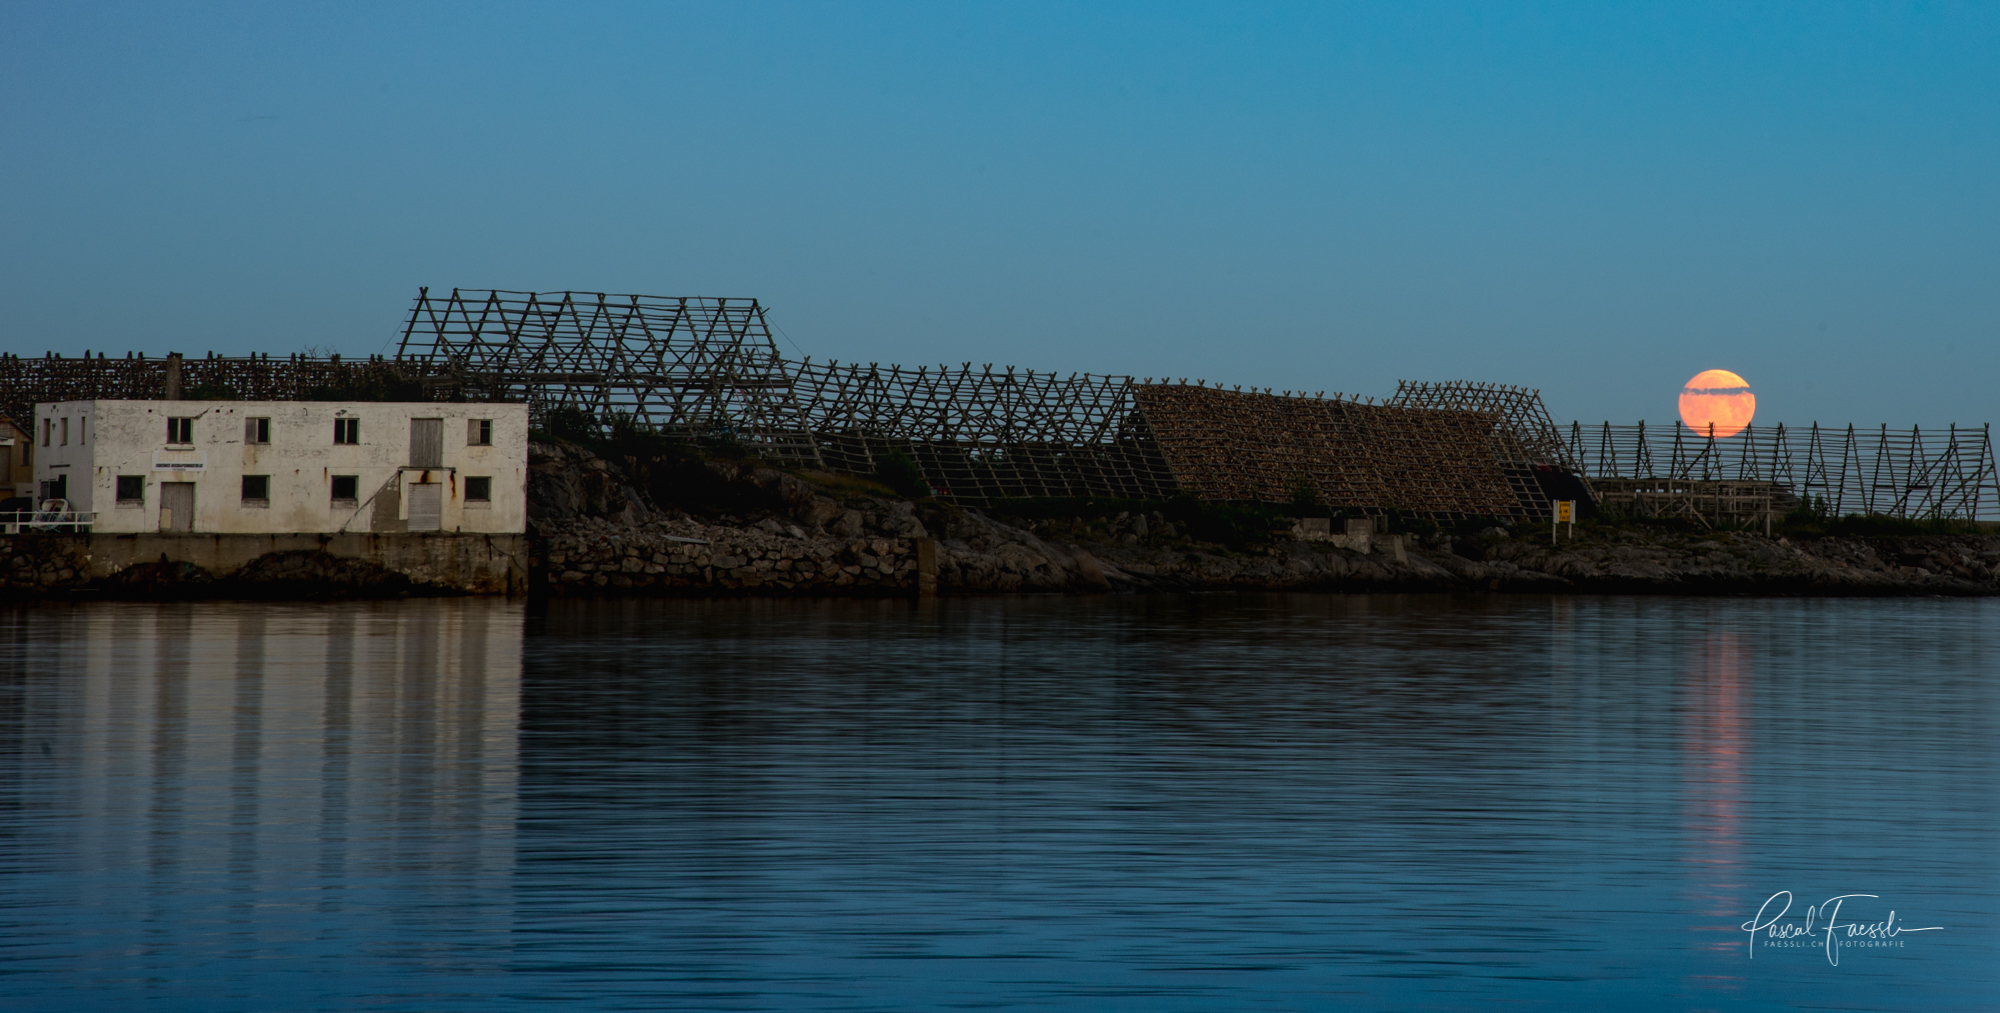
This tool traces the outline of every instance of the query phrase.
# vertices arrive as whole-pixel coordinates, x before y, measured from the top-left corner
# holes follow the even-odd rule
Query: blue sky
[[[967,361],[1383,395],[1401,378],[1480,379],[1540,387],[1558,419],[1669,420],[1680,383],[1707,367],[1742,373],[1760,397],[1759,422],[1972,423],[1994,420],[2000,361],[2000,6],[1943,4],[834,4],[122,5],[13,2],[0,7],[0,295],[0,350],[385,351],[418,286],[758,296],[770,307],[788,354],[910,363]]]

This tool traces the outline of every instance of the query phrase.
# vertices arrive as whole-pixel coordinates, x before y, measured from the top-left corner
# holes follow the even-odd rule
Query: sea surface
[[[400,602],[32,605],[0,611],[0,1009],[9,1010],[1879,1010],[2000,1010],[2000,601],[1271,595],[1107,596],[890,601]]]

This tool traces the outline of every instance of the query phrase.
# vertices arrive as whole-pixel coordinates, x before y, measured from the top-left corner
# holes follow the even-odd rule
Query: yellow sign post
[[[1555,512],[1552,522],[1551,537],[1552,545],[1556,543],[1558,525],[1565,523],[1570,525],[1569,535],[1573,539],[1576,501],[1569,500],[1554,501]]]

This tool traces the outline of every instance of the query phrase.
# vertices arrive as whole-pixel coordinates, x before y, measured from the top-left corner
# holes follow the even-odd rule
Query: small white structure
[[[522,533],[526,524],[527,407],[508,404],[90,400],[37,404],[34,463],[40,500],[61,499],[92,521],[95,533],[160,532],[242,534],[400,532]]]

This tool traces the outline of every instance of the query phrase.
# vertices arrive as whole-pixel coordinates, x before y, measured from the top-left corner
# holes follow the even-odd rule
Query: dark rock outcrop
[[[208,596],[215,590],[216,581],[213,574],[201,567],[185,561],[173,561],[162,557],[159,561],[133,565],[99,582],[98,589],[111,597],[171,598]]]
[[[543,575],[541,585],[553,594],[708,594],[775,593],[865,595],[909,594],[915,588],[916,539],[937,539],[940,588],[946,591],[1062,590],[1104,586],[1101,578],[1088,575],[1072,550],[1048,544],[1033,534],[945,504],[902,501],[872,482],[837,475],[785,471],[749,462],[714,460],[659,468],[640,486],[624,467],[573,445],[535,444],[532,461],[531,516],[540,547],[535,563]]]

